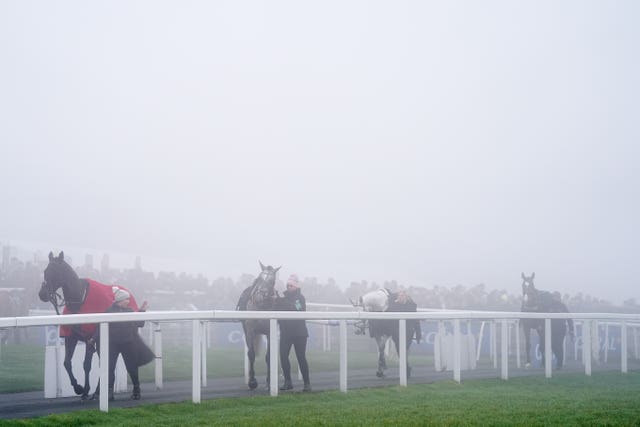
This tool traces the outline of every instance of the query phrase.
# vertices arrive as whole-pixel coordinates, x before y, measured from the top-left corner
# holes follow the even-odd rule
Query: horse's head
[[[49,254],[49,263],[44,271],[44,279],[39,294],[39,298],[44,302],[52,302],[56,305],[58,297],[56,293],[58,289],[62,288],[63,290],[68,287],[77,283],[79,279],[77,274],[69,264],[64,261],[64,254],[62,251],[56,258],[51,251]]]
[[[522,304],[521,311],[535,311],[538,307],[538,290],[535,288],[534,283],[535,273],[532,273],[531,276],[527,276],[522,272],[521,276],[523,280],[522,285]]]
[[[264,266],[260,261],[261,272],[254,282],[253,290],[251,294],[251,302],[254,307],[258,309],[265,308],[269,308],[275,297],[275,282],[277,273],[281,267]]]

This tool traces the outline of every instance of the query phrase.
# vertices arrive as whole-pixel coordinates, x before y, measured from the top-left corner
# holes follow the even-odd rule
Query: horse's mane
[[[237,304],[236,309],[238,311],[246,311],[248,302],[251,296],[251,294],[255,286],[256,282],[255,279],[253,283],[253,284],[243,290]]]
[[[411,297],[407,295],[406,296],[407,299],[405,303],[396,302],[397,297],[398,299],[399,292],[394,293],[390,293],[389,298],[389,305],[386,311],[391,312],[396,312],[394,311],[403,312],[409,311],[413,312],[417,311],[417,305]]]
[[[258,276],[249,287],[245,288],[242,293],[236,306],[237,311],[247,311],[247,306],[254,292],[262,286],[269,284],[261,278],[263,277]]]

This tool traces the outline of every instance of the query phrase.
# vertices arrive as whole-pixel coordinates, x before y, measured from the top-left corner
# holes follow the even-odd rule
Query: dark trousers
[[[292,337],[284,335],[285,336],[281,336],[280,345],[280,360],[282,367],[284,377],[286,383],[291,383],[291,366],[289,360],[289,356],[292,345],[293,346],[301,373],[303,378],[304,384],[310,384],[308,363],[307,362],[305,352],[306,354],[307,336],[298,336]]]
[[[131,343],[127,342],[120,343],[112,342],[109,347],[109,389],[113,391],[115,379],[115,369],[117,360],[119,355],[122,354],[123,360],[134,387],[140,387],[137,361],[133,346]]]

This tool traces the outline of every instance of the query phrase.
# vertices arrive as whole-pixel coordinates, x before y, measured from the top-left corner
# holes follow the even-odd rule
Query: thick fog
[[[617,302],[640,297],[638,279],[640,180],[640,57],[638,53],[640,5],[637,1],[498,1],[434,2],[412,1],[111,1],[107,2],[3,0],[0,4],[0,243],[31,245],[44,251],[89,248],[97,260],[104,253],[141,256],[146,268],[186,271],[216,277],[258,272],[257,261],[282,266],[281,277],[293,272],[339,282],[396,280],[403,286],[485,286],[519,294],[521,272],[536,272],[537,287],[572,294],[580,292]]]

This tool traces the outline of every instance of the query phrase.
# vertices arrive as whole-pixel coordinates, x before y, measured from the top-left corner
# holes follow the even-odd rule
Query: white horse
[[[360,307],[365,311],[374,312],[413,312],[417,311],[417,306],[410,297],[408,297],[404,291],[393,293],[386,289],[380,289],[370,292],[360,297],[357,303],[352,302],[353,306]],[[387,367],[385,357],[385,346],[390,337],[394,343],[397,352],[399,355],[399,320],[392,320],[373,319],[368,321],[362,320],[356,323],[356,334],[363,335],[367,327],[369,328],[370,336],[375,339],[378,347],[378,369],[376,373],[378,377],[384,377],[384,371]],[[407,325],[406,348],[408,353],[409,347],[414,336],[419,344],[421,337],[421,330],[419,320],[407,320]],[[407,361],[407,375],[410,375],[411,369]]]

